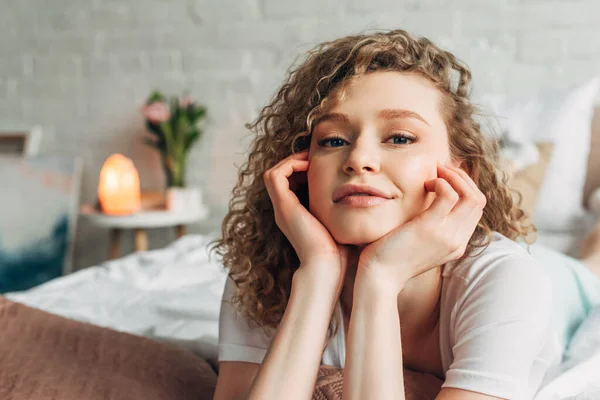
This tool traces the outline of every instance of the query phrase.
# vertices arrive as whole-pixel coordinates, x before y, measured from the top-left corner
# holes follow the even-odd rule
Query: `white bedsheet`
[[[536,396],[534,400],[557,400],[561,399],[578,400],[595,400],[600,399],[600,306],[591,311],[588,317],[581,325],[577,331],[570,345],[569,351],[571,358],[563,363],[554,371],[548,371],[546,381]]]
[[[221,298],[227,274],[216,258],[209,260],[206,246],[215,235],[187,235],[166,248],[132,255],[73,273],[27,291],[5,294],[8,299],[70,318],[117,330],[151,337],[185,346],[217,366],[218,322]],[[572,359],[549,373],[550,377],[534,400],[568,399],[573,400],[600,399],[600,308],[594,310],[576,333],[570,348]]]
[[[206,247],[214,235],[187,235],[163,249],[134,254],[96,266],[90,267],[23,292],[9,293],[5,295],[8,299],[69,318],[117,330],[182,344],[216,365],[218,332],[218,321],[221,297],[227,274],[215,257],[210,261]]]

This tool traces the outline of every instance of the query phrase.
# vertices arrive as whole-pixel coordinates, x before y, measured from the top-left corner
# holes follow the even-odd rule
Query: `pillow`
[[[584,203],[586,205],[592,193],[595,189],[600,187],[600,108],[596,108],[595,111],[592,123],[592,132],[590,144],[590,150],[588,159],[586,180],[584,190]]]
[[[216,374],[207,362],[186,349],[154,341],[150,339],[67,319],[8,300],[0,296],[0,399],[25,400],[29,399],[42,400],[64,399],[93,400],[99,399],[114,400],[142,399],[147,400],[208,400],[213,398],[216,382]]]
[[[511,136],[527,138],[536,143],[550,142],[554,144],[551,158],[540,189],[533,217],[533,221],[539,229],[554,231],[577,230],[587,213],[583,207],[583,196],[590,142],[593,111],[600,86],[600,77],[596,77],[583,85],[564,92],[542,92],[523,97],[488,94],[482,96],[475,102],[480,104],[485,112],[492,112],[494,116],[499,117],[498,121],[503,130],[511,132]]]
[[[553,143],[537,143],[536,145],[538,156],[538,161],[534,164],[520,169],[508,160],[509,176],[508,185],[521,194],[521,208],[531,217],[534,213],[539,191],[541,187],[553,149]]]

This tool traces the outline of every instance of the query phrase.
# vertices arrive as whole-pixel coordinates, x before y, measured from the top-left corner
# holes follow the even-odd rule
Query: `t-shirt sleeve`
[[[260,327],[254,328],[249,326],[247,320],[242,314],[237,312],[231,303],[231,299],[236,290],[236,285],[232,278],[228,277],[225,284],[224,291],[221,303],[219,322],[218,355],[218,361],[241,361],[257,363],[262,363],[264,357],[270,345],[272,338],[266,335]]]
[[[457,303],[452,342],[453,361],[448,369],[443,387],[450,387],[468,390],[507,399],[516,399],[527,398],[531,385],[531,379],[541,380],[540,376],[532,376],[533,365],[546,362],[538,357],[549,335],[552,301],[552,285],[546,273],[540,265],[530,257],[520,256],[507,257],[488,270],[467,291],[461,302]]]

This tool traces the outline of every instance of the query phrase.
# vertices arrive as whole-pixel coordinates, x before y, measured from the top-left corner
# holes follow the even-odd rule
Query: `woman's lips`
[[[349,206],[353,207],[362,208],[370,207],[378,205],[390,200],[382,197],[369,195],[349,195],[342,198],[334,204],[340,204]]]

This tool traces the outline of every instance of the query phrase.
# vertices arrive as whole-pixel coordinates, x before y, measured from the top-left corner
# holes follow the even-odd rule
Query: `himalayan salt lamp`
[[[101,208],[103,213],[113,215],[124,215],[131,214],[139,210],[141,206],[140,183],[138,173],[132,161],[121,154],[112,154],[105,162],[101,170],[100,175],[98,189],[98,196]]]

